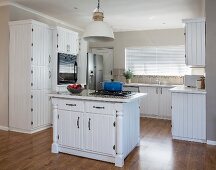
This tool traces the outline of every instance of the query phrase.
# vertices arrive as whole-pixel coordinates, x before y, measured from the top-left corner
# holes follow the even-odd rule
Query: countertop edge
[[[115,98],[103,97],[87,96],[82,96],[66,94],[49,93],[48,96],[54,98],[72,99],[78,100],[82,100],[97,101],[110,102],[123,103],[127,103],[131,102],[135,100],[139,100],[139,99],[144,97],[148,94],[146,93],[138,93],[128,98],[120,99],[122,98]]]
[[[169,89],[171,92],[172,93],[183,93],[198,94],[207,94],[207,92],[206,91],[201,89],[191,88],[183,86],[179,86],[181,87],[176,87]]]

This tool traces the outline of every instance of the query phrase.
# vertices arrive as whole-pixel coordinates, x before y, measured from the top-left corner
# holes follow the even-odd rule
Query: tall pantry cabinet
[[[47,25],[33,20],[27,20],[23,21],[15,21],[9,23],[10,29],[10,43],[9,72],[9,126],[10,130],[15,131],[26,133],[31,133],[50,127],[51,123],[51,101],[47,95],[51,90],[51,71],[52,49],[52,32],[51,28]]]

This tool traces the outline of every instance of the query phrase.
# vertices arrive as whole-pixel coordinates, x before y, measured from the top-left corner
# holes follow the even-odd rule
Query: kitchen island
[[[127,97],[103,96],[98,96],[90,95],[87,91],[83,91],[80,95],[72,95],[68,93],[53,93],[49,95],[52,99],[53,113],[53,136],[52,153],[59,153],[59,152],[105,161],[115,163],[115,166],[122,167],[124,164],[124,160],[131,151],[137,146],[139,146],[140,138],[140,111],[139,100],[148,94],[142,93],[136,93]]]

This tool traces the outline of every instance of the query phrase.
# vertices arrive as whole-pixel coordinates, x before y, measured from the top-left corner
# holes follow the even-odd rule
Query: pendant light
[[[100,0],[98,0],[98,5],[96,9],[93,14],[93,20],[87,27],[85,31],[83,36],[84,40],[92,42],[100,41],[101,42],[106,41],[110,41],[114,40],[114,36],[112,28],[105,22],[103,20],[104,17],[103,12],[104,11],[100,10]]]

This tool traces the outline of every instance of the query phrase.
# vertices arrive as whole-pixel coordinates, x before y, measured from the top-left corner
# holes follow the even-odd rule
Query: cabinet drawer
[[[70,110],[75,111],[84,112],[84,103],[83,101],[73,100],[59,100],[58,107],[59,109],[64,110]]]
[[[114,110],[114,105],[112,103],[100,102],[86,102],[86,112],[93,113],[97,113],[108,114],[113,115],[115,113]]]

